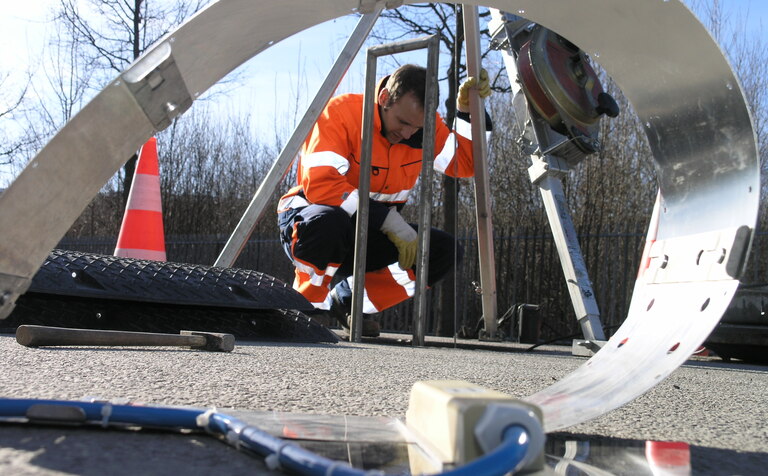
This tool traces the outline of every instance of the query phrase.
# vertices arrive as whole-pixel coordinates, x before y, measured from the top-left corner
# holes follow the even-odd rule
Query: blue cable
[[[492,476],[500,476],[515,471],[526,456],[530,443],[530,439],[527,431],[522,425],[511,425],[504,430],[502,438],[502,444],[492,451],[481,457],[461,467],[442,473],[442,476],[473,476],[477,475]]]
[[[238,419],[209,410],[121,405],[99,402],[17,399],[0,399],[0,417],[27,417],[29,407],[43,405],[81,408],[86,423],[99,424],[106,427],[110,424],[127,424],[155,428],[200,430],[201,428],[212,434],[221,436],[231,445],[248,449],[266,458],[266,462],[270,467],[281,468],[309,476],[360,476],[384,473],[377,471],[362,471],[343,462],[331,460],[311,452],[297,445],[271,435]],[[493,451],[462,467],[444,472],[442,476],[501,476],[515,470],[527,453],[530,441],[526,429],[519,425],[511,425],[504,430],[502,444]]]
[[[280,467],[309,476],[362,476],[371,473],[356,469],[348,465],[319,456],[297,445],[286,442],[252,426],[246,426],[238,436],[241,444],[263,456],[275,455]],[[441,476],[502,476],[517,469],[528,451],[530,440],[526,429],[520,425],[511,425],[504,430],[501,444],[496,449],[464,466],[442,473]],[[230,417],[216,413],[210,420],[217,432],[229,426],[223,420]],[[333,471],[328,470],[334,465]]]
[[[0,417],[25,417],[30,407],[40,405],[71,407],[76,407],[83,410],[86,421],[90,423],[103,423],[131,424],[148,427],[165,428],[198,429],[196,422],[197,415],[203,412],[199,410],[110,404],[105,402],[91,402],[21,399],[0,399]]]

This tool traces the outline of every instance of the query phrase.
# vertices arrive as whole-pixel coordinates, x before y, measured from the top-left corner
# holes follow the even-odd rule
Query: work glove
[[[479,76],[479,80],[475,77],[469,77],[460,85],[457,96],[457,109],[461,112],[469,113],[469,92],[473,87],[477,88],[478,93],[481,98],[486,98],[491,95],[491,90],[487,71],[482,67]]]
[[[406,270],[412,268],[415,262],[417,251],[418,236],[416,230],[407,223],[397,211],[395,207],[391,207],[380,229],[397,248],[398,252],[398,262],[401,269]]]

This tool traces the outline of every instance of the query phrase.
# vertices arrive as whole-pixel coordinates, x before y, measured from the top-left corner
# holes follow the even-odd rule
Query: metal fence
[[[548,226],[544,225],[498,231],[494,237],[497,280],[498,317],[508,316],[517,305],[526,303],[539,306],[537,317],[540,326],[539,341],[565,339],[580,333],[565,283],[556,248]],[[631,230],[607,230],[580,234],[579,239],[601,314],[601,321],[608,336],[622,323],[627,313],[645,239],[644,227],[638,226]],[[481,295],[476,291],[480,276],[477,260],[477,242],[469,231],[458,237],[464,249],[464,259],[457,264],[455,289],[446,289],[441,284],[429,290],[427,332],[434,335],[439,315],[454,314],[455,329],[464,335],[474,335],[482,315]],[[291,283],[293,270],[277,239],[254,237],[248,242],[236,264],[237,267],[257,270]],[[166,239],[168,261],[202,264],[212,264],[226,241],[226,236],[171,236]],[[749,284],[764,283],[768,274],[768,261],[764,258],[768,251],[767,230],[756,233],[748,268],[742,281]],[[381,313],[380,320],[384,330],[410,333],[413,316],[412,299]],[[65,239],[59,244],[59,248],[111,255],[116,239]],[[508,339],[518,335],[516,318],[506,319],[499,329]],[[454,296],[455,310],[442,309],[438,297],[440,292],[447,292]]]
[[[540,324],[540,340],[549,340],[581,333],[572,307],[555,244],[548,225],[540,225],[513,230],[502,230],[494,236],[497,284],[497,317],[504,320],[499,327],[503,337],[514,338],[520,332],[515,311],[520,304],[538,305],[537,317]],[[601,321],[608,331],[619,326],[626,316],[646,234],[638,231],[628,232],[611,231],[607,232],[580,235],[580,241],[601,312]],[[479,290],[479,272],[477,258],[477,242],[467,234],[459,239],[465,250],[465,257],[457,267],[455,289],[441,289],[455,296],[455,327],[460,334],[474,337],[482,318],[482,305]],[[385,328],[403,331],[410,331],[411,308],[405,303],[383,313],[382,322]],[[429,329],[435,331],[439,316],[451,311],[441,309],[439,300],[433,297],[428,317]]]

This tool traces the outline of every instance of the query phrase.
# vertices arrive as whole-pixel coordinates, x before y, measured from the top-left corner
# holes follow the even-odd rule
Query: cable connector
[[[216,408],[210,408],[196,417],[196,425],[208,431],[210,431],[209,425],[212,417],[216,412]]]
[[[103,429],[109,427],[109,420],[112,414],[112,410],[113,408],[111,403],[107,403],[102,406],[100,411],[102,419],[100,423]]]
[[[267,468],[273,471],[278,471],[283,469],[283,467],[280,460],[281,460],[282,451],[287,447],[292,445],[288,442],[283,442],[277,449],[274,453],[270,454],[266,457],[264,461]]]
[[[530,440],[529,449],[520,466],[521,468],[536,469],[543,467],[543,450],[546,437],[541,423],[540,414],[536,414],[537,407],[521,401],[506,403],[490,403],[477,423],[474,430],[476,440],[478,444],[485,453],[489,453],[502,444],[505,430],[514,425],[519,425],[525,428]]]

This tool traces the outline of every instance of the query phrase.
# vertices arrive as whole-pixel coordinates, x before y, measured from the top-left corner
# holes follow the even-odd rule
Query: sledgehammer
[[[187,346],[197,350],[229,352],[234,349],[235,337],[229,334],[182,330],[179,335],[171,334],[83,329],[54,327],[31,325],[22,325],[17,328],[16,339],[19,344],[30,347],[45,346],[66,346],[70,345],[83,346]]]

